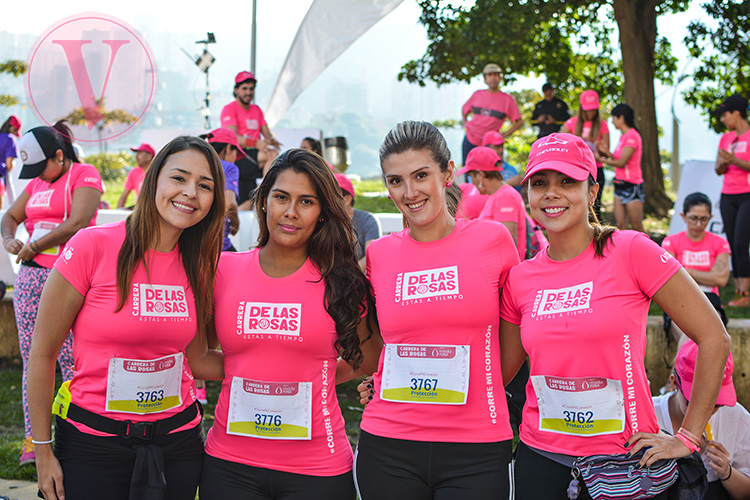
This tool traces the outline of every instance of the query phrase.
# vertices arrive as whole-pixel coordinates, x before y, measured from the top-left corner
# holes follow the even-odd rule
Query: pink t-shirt
[[[574,116],[565,121],[564,126],[569,130],[571,134],[575,134],[578,117]],[[600,119],[600,130],[595,142],[601,140],[602,136],[609,133],[608,126],[606,120]],[[583,123],[582,136],[588,142],[593,124],[590,120]],[[602,168],[602,164],[598,162],[596,164],[598,168]],[[593,150],[595,146],[591,143],[590,146]]]
[[[130,191],[135,191],[136,197],[136,201],[141,189],[141,187],[146,173],[140,166],[136,166],[128,173],[125,184],[124,189]]]
[[[103,188],[100,174],[93,165],[72,163],[68,171],[54,182],[50,183],[43,181],[37,177],[31,180],[24,190],[30,197],[25,207],[26,218],[25,223],[26,230],[30,235],[30,241],[34,240],[51,231],[70,216],[73,194],[76,189],[83,187],[90,187],[102,192]],[[52,268],[59,255],[59,248],[48,248],[43,252],[36,255],[33,260],[42,267]],[[96,219],[96,213],[89,223],[94,226]]]
[[[470,115],[470,119],[466,123],[466,137],[473,145],[481,145],[484,134],[490,131],[500,130],[507,118],[512,122],[521,118],[521,114],[514,98],[509,94],[500,91],[492,93],[487,89],[475,91],[462,108],[463,115]]]
[[[740,194],[750,192],[750,172],[742,169],[737,166],[732,164],[728,168],[724,175],[722,193],[729,194]],[[734,130],[723,134],[720,140],[719,148],[728,151],[733,152],[736,157],[745,161],[750,161],[750,129],[738,137]]]
[[[222,127],[233,126],[237,128],[238,133],[248,139],[248,146],[253,146],[259,140],[262,126],[266,124],[263,113],[259,106],[252,104],[249,105],[249,109],[245,110],[235,100],[224,107],[221,113],[221,121]]]
[[[517,248],[520,260],[524,260],[526,255],[526,242],[527,236],[525,204],[521,195],[512,187],[508,185],[502,185],[496,192],[490,195],[479,217],[481,219],[487,219],[499,222],[515,222],[517,225]]]
[[[148,277],[142,264],[138,264],[133,276],[129,294],[123,308],[115,312],[117,301],[116,272],[118,255],[125,237],[125,220],[117,223],[87,228],[80,231],[70,240],[54,267],[85,299],[72,327],[75,374],[70,384],[72,401],[85,409],[115,420],[152,421],[167,418],[182,411],[195,401],[193,376],[184,356],[184,350],[194,337],[197,329],[194,297],[188,283],[178,248],[166,253],[149,251],[146,257],[150,264]],[[183,353],[182,371],[175,371],[175,380],[179,380],[179,388],[175,392],[182,401],[172,408],[154,413],[136,413],[106,410],[108,386],[126,384],[127,378],[118,378],[118,373],[122,374],[122,368],[113,368],[113,358],[128,360],[150,361],[166,357],[166,366],[178,367],[176,355]],[[74,422],[81,431],[97,435],[107,435]],[[113,390],[111,400],[126,401],[119,392]],[[194,427],[201,420],[199,415],[195,420],[178,430]],[[129,399],[151,399],[138,396],[134,392]],[[143,408],[148,408],[149,402],[145,402]]]
[[[619,141],[613,153],[613,159],[620,159],[623,149],[626,147],[634,148],[634,151],[629,160],[623,168],[615,167],[615,178],[624,181],[635,184],[639,184],[644,182],[642,175],[641,163],[642,155],[642,141],[641,136],[636,129],[632,128],[621,136]]]
[[[482,195],[474,185],[470,183],[465,183],[458,185],[462,192],[462,197],[457,212],[457,218],[470,219],[475,219],[479,217],[486,202],[488,197],[487,195]]]
[[[676,256],[677,260],[687,269],[694,269],[700,271],[710,271],[719,255],[724,254],[730,254],[731,250],[727,240],[715,234],[706,231],[702,240],[695,242],[688,238],[687,233],[684,231],[673,235],[667,236],[662,243],[663,248]],[[709,291],[718,294],[719,290],[718,287],[712,287],[700,286],[705,291]]]
[[[262,468],[315,476],[330,476],[342,474],[352,469],[353,456],[336,396],[335,377],[337,356],[335,323],[324,307],[325,285],[318,270],[310,260],[294,273],[284,278],[271,278],[261,269],[258,248],[244,253],[222,253],[218,269],[214,296],[216,307],[216,330],[225,358],[225,376],[215,414],[215,422],[207,437],[206,453],[217,458]],[[269,439],[227,433],[227,426],[233,377],[268,383],[311,383],[311,440]]]
[[[624,444],[636,431],[655,433],[659,430],[654,413],[644,362],[647,318],[650,299],[681,267],[676,260],[641,233],[630,231],[616,231],[607,246],[603,258],[596,257],[592,243],[581,255],[566,261],[552,261],[546,251],[512,269],[502,297],[501,315],[504,320],[520,326],[523,346],[529,357],[531,378],[526,388],[527,397],[520,433],[522,441],[532,447],[552,452],[578,456],[627,453]],[[565,390],[579,393],[561,397],[563,401],[583,397],[597,397],[597,393],[586,393],[591,388],[600,388],[603,381],[621,388],[619,396],[608,391],[598,396],[600,406],[602,399],[609,402],[608,407],[594,406],[596,416],[605,410],[608,419],[619,420],[623,430],[607,428],[608,434],[589,436],[570,434],[570,428],[564,427],[562,411],[558,411],[558,423],[566,433],[541,427],[540,405],[544,405],[551,420],[556,410],[551,397],[537,398],[534,377],[541,379],[539,386],[543,392],[557,384],[557,393]],[[583,411],[572,414],[573,426],[579,417],[585,421],[579,426],[585,432],[592,416]]]
[[[360,429],[377,436],[420,441],[455,442],[496,442],[512,438],[502,377],[498,336],[499,320],[499,295],[510,269],[519,261],[508,230],[499,223],[480,220],[457,220],[454,230],[445,238],[430,242],[418,242],[411,238],[407,229],[373,241],[367,249],[367,271],[376,299],[378,320],[382,337],[386,345],[374,377],[375,395],[364,411]],[[426,404],[383,400],[380,395],[386,349],[395,344],[408,344],[407,349],[413,346],[469,346],[468,365],[457,363],[456,372],[468,371],[468,391],[465,404]]]

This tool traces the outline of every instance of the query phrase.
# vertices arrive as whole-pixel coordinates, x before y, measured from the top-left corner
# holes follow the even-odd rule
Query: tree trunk
[[[658,132],[655,107],[654,74],[655,61],[654,56],[657,30],[656,23],[658,0],[613,0],[615,18],[618,25],[624,75],[624,92],[626,101],[635,111],[636,125],[642,137],[643,143],[642,166],[646,192],[645,212],[658,217],[666,217],[674,202],[665,193],[663,174],[661,168],[658,141]]]

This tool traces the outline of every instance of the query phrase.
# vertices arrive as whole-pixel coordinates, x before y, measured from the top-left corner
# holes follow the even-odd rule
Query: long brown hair
[[[604,257],[604,251],[608,243],[610,243],[613,234],[618,228],[609,225],[603,224],[599,221],[593,206],[589,206],[589,223],[594,229],[594,234],[593,243],[596,257]],[[597,184],[595,179],[591,176],[589,176],[588,181],[589,187]]]
[[[375,305],[369,285],[359,266],[355,252],[356,238],[351,219],[346,210],[341,190],[330,168],[320,156],[310,151],[295,148],[287,151],[278,156],[254,194],[254,202],[260,228],[258,243],[261,247],[268,243],[270,235],[264,210],[268,202],[268,197],[279,175],[286,170],[306,174],[314,186],[321,208],[319,220],[307,244],[307,251],[310,259],[320,272],[325,285],[325,309],[336,324],[337,339],[336,346],[344,360],[356,370],[362,362],[362,354],[357,330],[363,314],[366,310],[371,318],[375,317]],[[372,336],[369,320],[367,324]]]
[[[160,217],[156,202],[156,193],[159,174],[170,156],[181,151],[191,150],[202,154],[207,160],[214,183],[214,198],[208,214],[196,224],[183,230],[178,241],[178,248],[188,281],[194,295],[199,329],[205,326],[211,316],[215,275],[221,247],[224,227],[224,173],[218,156],[211,145],[197,137],[179,136],[171,141],[157,153],[146,173],[134,211],[126,220],[126,236],[118,255],[116,280],[118,292],[117,312],[122,309],[129,294],[133,276],[138,265],[142,263],[148,275],[149,269],[147,250],[158,247],[160,235]]]
[[[573,134],[595,144],[598,139],[601,129],[601,121],[599,109],[596,109],[596,113],[594,117],[591,121],[592,125],[590,132],[589,137],[583,137],[583,129],[585,120],[583,107],[579,107],[575,129]]]

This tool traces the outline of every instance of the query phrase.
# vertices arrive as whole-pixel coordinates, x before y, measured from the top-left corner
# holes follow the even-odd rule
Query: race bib
[[[227,426],[227,434],[248,436],[265,439],[290,440],[310,440],[312,421],[312,382],[267,382],[233,377],[231,387]]]
[[[56,228],[59,224],[52,222],[40,221],[35,224],[29,241],[34,241],[39,239],[46,235]],[[39,253],[50,255],[58,255],[60,251],[60,246],[55,246],[43,250]]]
[[[182,405],[181,386],[183,367],[183,353],[178,353],[153,360],[136,360],[117,358],[110,359],[108,373],[106,407],[106,411],[142,414],[159,413]]]
[[[531,380],[536,394],[539,410],[539,430],[577,436],[594,436],[621,433],[625,426],[625,411],[622,385],[620,381],[597,377],[568,378],[545,376],[532,376]]]
[[[386,344],[385,355],[381,385],[380,399],[396,402],[428,404],[449,404],[462,405],[466,403],[469,383],[469,362],[470,346],[393,344]]]

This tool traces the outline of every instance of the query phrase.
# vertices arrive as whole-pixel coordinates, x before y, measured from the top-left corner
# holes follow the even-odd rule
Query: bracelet
[[[52,439],[51,439],[47,441],[37,441],[32,438],[31,443],[37,445],[51,444],[55,441]]]
[[[700,445],[700,438],[688,430],[681,426],[677,433],[682,435],[688,439],[694,444],[699,447]]]
[[[731,464],[728,466],[730,467],[730,471],[727,477],[723,479],[721,479],[719,480],[723,482],[729,480],[732,474],[732,472],[733,468]]]
[[[686,437],[678,432],[675,436],[678,439],[688,448],[691,453],[700,450],[700,448]]]
[[[41,252],[37,243],[36,240],[32,240],[29,245],[32,250],[36,252],[34,253],[41,253]]]

